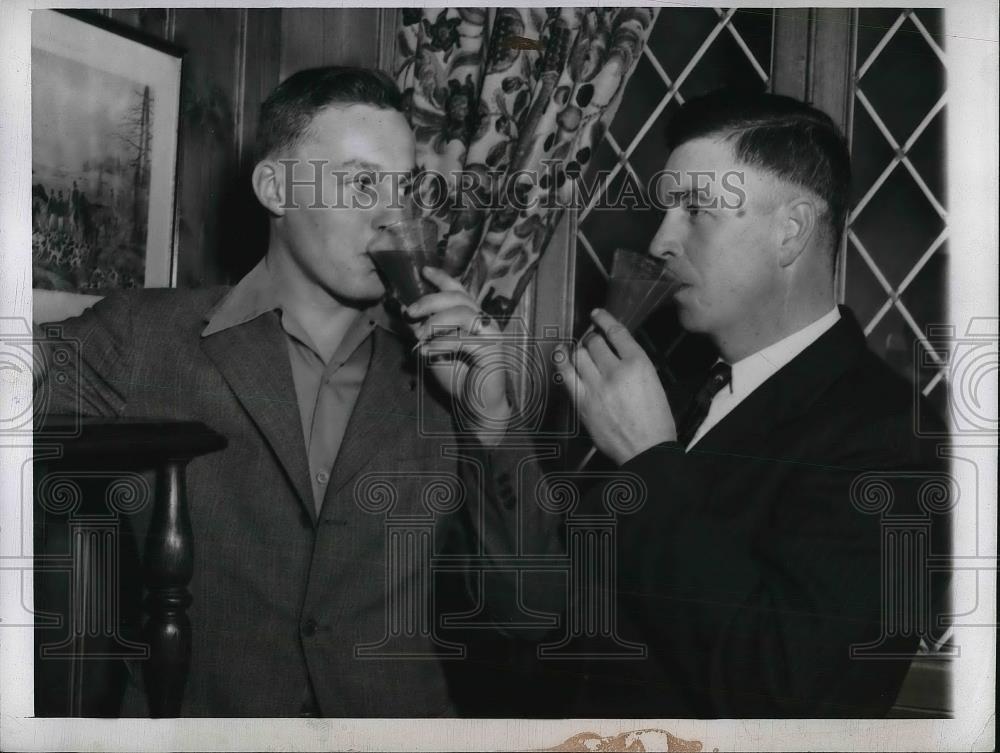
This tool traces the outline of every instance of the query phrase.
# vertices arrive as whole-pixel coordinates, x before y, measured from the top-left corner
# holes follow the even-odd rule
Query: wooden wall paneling
[[[850,141],[853,128],[853,111],[856,62],[856,47],[857,9],[843,8],[818,8],[814,10],[816,20],[813,41],[813,52],[806,100],[831,116],[846,138]],[[838,250],[835,280],[836,301],[843,303],[846,296],[846,263],[847,241],[845,232]]]
[[[181,287],[199,287],[227,281],[221,258],[221,196],[236,173],[238,164],[235,133],[235,99],[238,69],[236,52],[239,44],[242,11],[212,8],[177,10],[175,25],[175,42],[187,50],[184,61],[182,82],[176,231],[178,258],[177,284]]]
[[[379,15],[377,9],[363,8],[345,8],[341,9],[326,9],[323,13],[324,51],[323,64],[352,65],[373,68],[377,67],[379,56]]]
[[[791,96],[814,105],[831,116],[842,131],[849,133],[853,89],[856,10],[827,8],[786,8],[776,10],[772,51],[772,90],[776,93]]]
[[[249,11],[246,16],[245,75],[244,79],[241,135],[242,139],[241,162],[245,163],[252,158],[260,106],[280,81],[281,9],[255,9]]]
[[[277,9],[252,9],[244,12],[241,30],[242,53],[237,60],[242,69],[238,71],[235,119],[235,129],[237,153],[237,168],[222,199],[221,214],[224,230],[220,251],[222,264],[231,283],[240,279],[266,252],[268,233],[267,216],[254,195],[251,184],[252,171],[256,161],[257,123],[261,104],[279,82],[281,38],[281,11]]]
[[[855,46],[857,9],[817,8],[815,12],[815,26],[813,36],[813,52],[806,100],[831,116],[842,131],[849,136],[851,128],[852,107],[854,96]]]
[[[280,74],[281,80],[301,69],[325,65],[352,65],[368,67],[377,67],[380,56],[379,30],[380,10],[372,8],[286,8],[281,11],[281,53]]]
[[[281,10],[281,34],[279,76],[282,81],[297,70],[323,65],[323,33],[322,14],[327,11],[317,8],[286,8]]]
[[[574,326],[574,308],[576,259],[576,237],[578,225],[578,209],[567,209],[554,231],[548,247],[539,260],[535,276],[536,288],[532,332],[535,337],[542,337],[545,329],[556,328],[562,337],[572,337]]]
[[[534,279],[524,297],[532,296],[532,305],[528,313],[530,332],[539,344],[538,350],[544,361],[547,377],[546,383],[547,391],[544,423],[546,430],[562,437],[560,467],[566,470],[572,457],[579,458],[586,449],[572,448],[573,440],[567,436],[568,430],[576,424],[573,408],[564,388],[554,381],[554,364],[552,360],[554,345],[549,334],[554,330],[562,340],[572,339],[574,329],[578,209],[567,209],[556,228],[545,252],[540,258]]]
[[[806,98],[811,35],[813,27],[812,15],[815,9],[803,8],[775,8],[774,17],[771,70],[771,89],[773,93],[794,97],[801,100]]]

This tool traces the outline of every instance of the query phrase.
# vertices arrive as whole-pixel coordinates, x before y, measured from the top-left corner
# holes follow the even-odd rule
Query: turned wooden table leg
[[[169,461],[157,470],[155,505],[147,536],[144,571],[148,593],[145,604],[149,616],[145,626],[144,636],[150,647],[150,657],[144,668],[144,676],[151,717],[179,717],[190,664],[191,648],[191,627],[187,612],[192,599],[188,587],[193,571],[193,537],[185,490],[184,472],[186,461]]]

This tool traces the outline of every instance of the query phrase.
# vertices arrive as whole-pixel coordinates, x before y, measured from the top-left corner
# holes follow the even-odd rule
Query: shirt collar
[[[230,328],[245,324],[264,314],[281,309],[279,292],[273,283],[265,257],[206,314],[207,325],[201,333],[201,337],[207,337]],[[400,335],[403,328],[386,310],[382,303],[376,303],[360,313],[376,325],[387,331]]]
[[[201,333],[202,338],[227,329],[244,324],[279,307],[277,293],[271,284],[269,272],[264,259],[263,259],[206,314],[207,325]]]
[[[763,349],[732,364],[730,386],[715,395],[704,420],[688,445],[688,450],[692,447],[739,404],[766,381],[818,339],[841,319],[840,311],[836,307],[824,316],[802,329]]]
[[[753,390],[791,361],[840,320],[841,316],[836,305],[832,310],[812,323],[777,342],[732,364],[732,378],[729,391],[736,391],[744,396]]]

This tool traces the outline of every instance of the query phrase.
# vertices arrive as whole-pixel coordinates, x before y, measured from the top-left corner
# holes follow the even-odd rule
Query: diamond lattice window
[[[944,130],[946,91],[946,73],[942,37],[942,11],[938,9],[873,9],[860,11],[857,35],[857,66],[853,124],[851,137],[855,174],[855,203],[849,218],[842,296],[857,314],[873,349],[913,383],[944,413],[947,400],[944,356],[926,336],[927,326],[944,323],[948,231],[944,177]],[[914,368],[918,362],[930,367]]]

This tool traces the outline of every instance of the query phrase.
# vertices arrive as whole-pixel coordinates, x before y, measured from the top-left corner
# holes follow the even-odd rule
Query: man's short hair
[[[307,135],[310,124],[319,111],[329,106],[367,105],[380,109],[402,110],[400,92],[394,81],[382,71],[355,67],[331,66],[301,70],[293,74],[276,87],[261,106],[257,135],[257,157],[263,159],[296,146]]]
[[[846,142],[829,115],[794,98],[774,94],[739,92],[724,89],[687,101],[667,124],[667,146],[670,151],[684,143],[702,137],[722,137],[732,142],[735,155],[741,163],[769,172],[785,181],[808,189],[826,202],[828,209],[823,219],[827,222],[834,259],[839,248],[848,209],[851,179],[850,158]]]

